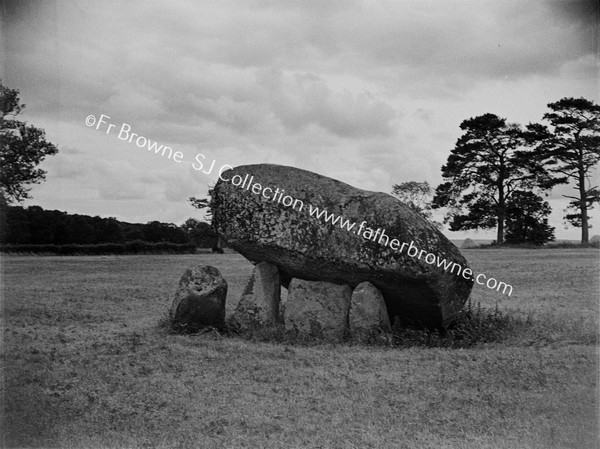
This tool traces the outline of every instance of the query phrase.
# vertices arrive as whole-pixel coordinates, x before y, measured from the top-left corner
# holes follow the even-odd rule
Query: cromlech
[[[281,285],[288,289],[293,279],[347,285],[352,289],[367,281],[382,293],[390,320],[399,320],[402,324],[444,329],[455,319],[469,297],[474,282],[465,273],[470,272],[466,260],[459,251],[433,224],[391,195],[359,189],[334,179],[296,168],[270,164],[238,166],[223,172],[213,190],[211,205],[214,227],[227,244],[255,264],[266,262],[278,268]],[[457,271],[443,267],[459,267]]]

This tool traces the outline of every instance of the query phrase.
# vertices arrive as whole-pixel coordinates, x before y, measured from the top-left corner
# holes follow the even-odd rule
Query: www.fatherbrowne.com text
[[[513,288],[510,284],[487,277],[482,273],[475,275],[470,268],[465,268],[455,262],[449,261],[434,254],[418,248],[413,241],[408,242],[402,242],[387,235],[385,229],[379,228],[375,230],[367,225],[367,221],[363,221],[359,224],[311,204],[306,204],[301,200],[286,194],[284,189],[268,187],[254,181],[254,176],[247,174],[243,177],[237,174],[231,178],[225,178],[220,174],[220,179],[225,182],[229,182],[235,186],[261,196],[268,200],[291,208],[299,212],[305,211],[311,216],[358,235],[364,239],[369,240],[390,248],[402,254],[406,250],[407,255],[437,267],[468,280],[474,279],[476,283],[511,296]]]

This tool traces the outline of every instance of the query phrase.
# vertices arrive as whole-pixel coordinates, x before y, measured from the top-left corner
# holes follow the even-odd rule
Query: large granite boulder
[[[216,267],[195,264],[186,269],[178,285],[170,311],[172,329],[183,332],[195,332],[209,326],[220,328],[224,326],[226,296],[228,287],[226,282]]]
[[[233,325],[242,329],[266,325],[275,322],[279,320],[279,313],[280,293],[281,289],[279,272],[276,266],[265,262],[261,262],[255,267],[239,302],[231,319]]]
[[[293,278],[289,285],[288,301],[284,314],[284,321],[286,330],[295,331],[298,335],[322,338],[327,340],[338,341],[344,337],[348,326],[348,316],[352,292],[351,288],[347,285],[342,285],[321,281],[309,281]]]
[[[362,190],[336,180],[296,168],[267,164],[241,166],[223,172],[212,193],[213,220],[218,232],[230,246],[255,263],[267,262],[278,266],[284,287],[294,278],[347,284],[353,288],[366,280],[382,291],[391,320],[398,316],[403,322],[434,327],[445,327],[453,320],[468,298],[473,284],[467,262],[456,247],[430,222],[390,195]]]

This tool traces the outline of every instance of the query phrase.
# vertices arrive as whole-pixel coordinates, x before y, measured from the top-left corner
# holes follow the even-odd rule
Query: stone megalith
[[[292,278],[347,284],[353,288],[366,280],[382,291],[391,320],[398,316],[403,322],[443,328],[452,322],[468,298],[473,285],[467,262],[456,247],[432,224],[396,198],[384,193],[365,191],[333,179],[300,169],[269,164],[239,166],[223,172],[212,193],[213,224],[231,247],[255,263],[268,262],[277,266],[282,276],[282,285],[287,286]]]
[[[224,326],[226,296],[228,287],[226,281],[215,267],[196,264],[189,267],[184,273],[180,281],[171,306],[170,313],[171,325],[174,330],[186,332],[194,332],[208,326],[219,328]]]
[[[288,300],[284,314],[284,321],[286,330],[295,331],[300,335],[320,337],[330,340],[339,340],[344,337],[348,324],[348,318],[352,289],[347,285],[342,285],[321,281],[309,281],[293,278],[289,285]]]
[[[380,291],[373,285],[369,282],[363,282],[356,287],[352,292],[351,301],[349,312],[349,331],[352,338],[357,340],[366,342],[375,337],[381,333],[390,333],[392,330],[384,299]]]
[[[238,304],[231,318],[231,322],[236,326],[241,328],[245,328],[265,325],[279,320],[279,307],[281,286],[279,272],[276,266],[266,262],[262,262],[255,266],[255,267]]]

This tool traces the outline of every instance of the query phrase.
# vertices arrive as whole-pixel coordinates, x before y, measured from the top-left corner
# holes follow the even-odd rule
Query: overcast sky
[[[41,167],[48,171],[47,181],[32,189],[33,200],[24,203],[75,213],[115,217],[129,222],[165,221],[180,224],[188,217],[201,215],[187,203],[188,196],[203,196],[218,177],[193,170],[196,153],[205,154],[207,163],[237,165],[263,163],[290,165],[333,177],[363,189],[390,192],[394,183],[427,180],[434,188],[442,181],[441,169],[461,132],[459,125],[464,119],[489,112],[522,124],[540,121],[549,103],[564,97],[584,97],[598,102],[598,15],[595,1],[469,1],[240,0],[236,1],[7,1],[3,4],[1,77],[6,86],[20,90],[26,109],[22,119],[46,130],[48,140],[59,146],[59,154],[46,160]],[[183,162],[174,162],[117,138],[123,122],[131,126],[131,131],[182,153]],[[549,198],[554,210],[551,220],[558,238],[579,238],[580,229],[563,229],[564,188],[554,190]],[[86,126],[86,116],[103,114],[115,128]],[[495,236],[493,232],[445,233],[451,238]],[[590,234],[600,233],[596,225]]]

